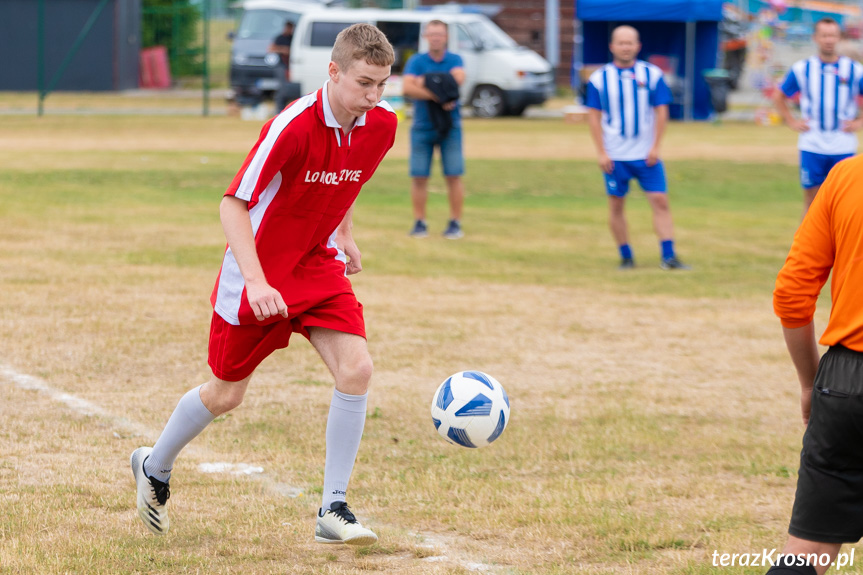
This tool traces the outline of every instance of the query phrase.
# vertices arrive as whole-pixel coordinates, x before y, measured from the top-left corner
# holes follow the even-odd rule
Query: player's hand
[[[801,133],[809,132],[810,128],[808,124],[805,120],[799,119],[792,119],[788,124],[789,128],[796,132]]]
[[[288,315],[288,309],[279,291],[274,288],[265,282],[247,282],[246,287],[246,293],[250,306],[258,321],[262,321],[273,316],[280,315],[287,319]]]
[[[801,391],[801,412],[804,426],[808,426],[811,410],[811,405],[813,389],[811,387],[807,388],[803,387]]]
[[[610,175],[613,171],[614,167],[614,163],[607,154],[603,152],[599,156],[598,162],[600,169],[605,173]]]
[[[353,275],[362,271],[361,256],[361,252],[356,244],[350,236],[348,236],[341,238],[337,237],[337,243],[347,257],[346,270],[346,275]]]
[[[444,110],[449,111],[450,111],[456,108],[457,103],[456,99],[448,102],[441,104],[441,106]]]
[[[655,165],[659,162],[659,148],[653,147],[649,151],[645,161],[646,166],[651,167]]]
[[[863,127],[863,118],[858,118],[854,120],[849,120],[843,121],[842,131],[852,133],[861,130]]]

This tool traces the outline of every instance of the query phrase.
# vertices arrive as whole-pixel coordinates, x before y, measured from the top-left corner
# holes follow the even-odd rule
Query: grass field
[[[353,282],[364,307],[375,366],[367,425],[348,498],[361,520],[379,533],[380,544],[361,550],[315,545],[312,535],[323,470],[325,419],[331,393],[330,377],[310,346],[300,337],[260,366],[242,407],[214,422],[180,457],[172,481],[172,531],[163,539],[150,536],[137,519],[128,454],[139,445],[152,444],[181,394],[205,380],[209,297],[225,243],[217,215],[218,200],[257,136],[260,125],[229,118],[94,117],[4,117],[0,141],[0,573],[209,573],[656,574],[763,573],[767,568],[714,567],[712,553],[756,553],[782,546],[793,497],[801,435],[796,379],[771,307],[771,289],[799,219],[801,196],[797,185],[793,134],[778,128],[673,124],[664,147],[680,256],[695,269],[682,274],[661,272],[647,204],[637,191],[627,207],[639,269],[622,274],[606,223],[606,202],[585,127],[548,120],[468,121],[466,127],[468,162],[465,238],[455,243],[441,239],[447,204],[439,178],[432,185],[429,239],[408,239],[410,215],[406,169],[406,129],[357,204],[354,229],[366,270]],[[433,390],[451,373],[468,368],[488,371],[504,383],[512,402],[512,418],[504,435],[486,450],[460,450],[438,439],[428,413]],[[252,473],[210,473],[206,463],[228,463]],[[823,328],[830,303],[823,297],[816,321]]]

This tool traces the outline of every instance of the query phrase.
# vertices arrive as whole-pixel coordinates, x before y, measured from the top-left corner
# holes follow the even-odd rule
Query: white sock
[[[329,510],[331,504],[336,501],[345,501],[347,487],[359,447],[363,431],[366,415],[368,393],[361,395],[350,395],[334,390],[329,413],[326,432],[326,457],[322,504],[323,511]]]
[[[207,425],[216,418],[204,405],[200,398],[200,390],[202,385],[189,391],[182,397],[153,448],[152,452],[146,459],[144,463],[144,470],[146,474],[160,481],[168,482],[174,462],[180,452],[187,444],[201,433]]]

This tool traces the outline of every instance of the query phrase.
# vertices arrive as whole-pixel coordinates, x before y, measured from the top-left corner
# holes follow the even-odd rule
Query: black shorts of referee
[[[813,388],[811,414],[803,439],[797,489],[789,529],[791,535],[806,540],[828,543],[849,543],[858,541],[863,535],[863,354],[838,345],[830,348],[820,360]]]

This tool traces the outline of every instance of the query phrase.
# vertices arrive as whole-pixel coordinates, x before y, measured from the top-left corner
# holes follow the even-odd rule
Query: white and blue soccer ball
[[[431,406],[432,419],[439,434],[450,443],[471,448],[484,447],[496,440],[503,432],[508,422],[510,411],[509,399],[501,384],[491,376],[479,371],[464,371],[452,375],[440,385],[434,395]]]

